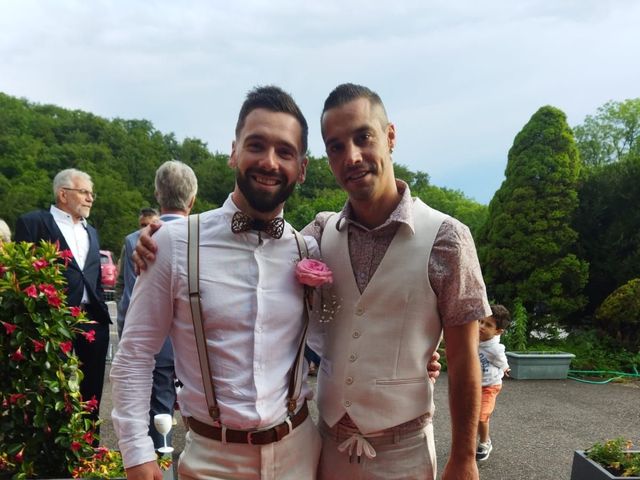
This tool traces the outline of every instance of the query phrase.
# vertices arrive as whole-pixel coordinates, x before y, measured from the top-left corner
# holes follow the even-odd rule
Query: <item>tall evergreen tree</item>
[[[488,218],[479,234],[479,254],[490,296],[501,302],[510,305],[519,297],[530,314],[530,329],[541,328],[549,322],[565,319],[585,304],[583,290],[588,274],[588,264],[575,255],[577,234],[571,227],[572,218],[578,204],[576,191],[580,164],[573,134],[562,111],[546,105],[537,111],[516,137],[508,155],[508,162],[503,183],[490,203]]]

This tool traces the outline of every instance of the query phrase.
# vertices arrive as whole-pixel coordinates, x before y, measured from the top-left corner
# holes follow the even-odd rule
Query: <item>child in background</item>
[[[502,376],[509,373],[509,368],[504,345],[500,343],[500,336],[510,324],[511,320],[509,311],[503,305],[491,305],[492,315],[479,321],[479,353],[482,370],[482,399],[480,417],[478,429],[479,441],[476,454],[476,460],[480,462],[487,460],[493,448],[489,435],[489,419],[495,407],[496,398],[502,387]]]

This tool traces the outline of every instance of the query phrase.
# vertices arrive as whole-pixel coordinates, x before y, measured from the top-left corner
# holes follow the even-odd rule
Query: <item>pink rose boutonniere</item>
[[[306,258],[301,260],[297,263],[295,271],[296,279],[302,284],[309,287],[316,287],[324,285],[326,283],[333,283],[333,276],[331,271],[325,263],[312,259]]]
[[[305,298],[310,310],[313,308],[313,293],[316,287],[320,287],[320,300],[321,306],[318,313],[320,322],[324,323],[331,320],[340,307],[339,303],[330,291],[325,291],[325,286],[333,282],[333,276],[332,272],[326,264],[320,261],[306,258],[298,261],[295,271],[296,279],[305,287]],[[327,297],[331,300],[329,302],[325,301]]]

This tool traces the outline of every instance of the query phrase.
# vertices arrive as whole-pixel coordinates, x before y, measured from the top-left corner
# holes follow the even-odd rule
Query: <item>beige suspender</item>
[[[220,411],[216,399],[207,349],[203,323],[199,287],[199,215],[190,215],[188,222],[188,279],[189,297],[197,349],[206,400],[209,414],[214,421],[218,420],[220,416]]]
[[[220,411],[216,399],[203,324],[199,284],[199,215],[189,215],[188,226],[188,279],[189,297],[197,349],[206,400],[210,416],[215,421],[219,421]],[[301,392],[304,350],[309,320],[309,310],[310,306],[305,295],[305,305],[303,319],[304,323],[302,335],[295,360],[290,372],[290,377],[287,402],[287,408],[289,416],[295,413],[297,402]],[[303,236],[293,229],[300,259],[308,257],[308,249]]]

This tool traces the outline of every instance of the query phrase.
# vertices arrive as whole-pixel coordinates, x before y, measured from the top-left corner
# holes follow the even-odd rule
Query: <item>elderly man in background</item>
[[[101,283],[100,243],[97,231],[86,222],[96,197],[91,178],[87,173],[72,168],[63,170],[54,177],[53,188],[55,203],[48,211],[42,210],[33,211],[19,217],[16,224],[15,240],[36,243],[44,239],[53,243],[58,241],[61,250],[70,249],[74,256],[64,272],[67,283],[67,302],[69,306],[77,306],[84,311],[87,317],[97,323],[80,325],[86,332],[95,331],[94,341],[90,341],[82,335],[75,336],[74,349],[79,359],[83,378],[80,384],[80,391],[85,401],[95,398],[99,405],[102,395],[106,358],[109,341],[109,326],[111,322]],[[92,420],[98,420],[98,408],[91,413]]]

